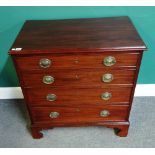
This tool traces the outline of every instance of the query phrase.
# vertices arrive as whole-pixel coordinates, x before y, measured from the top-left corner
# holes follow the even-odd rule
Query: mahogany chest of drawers
[[[30,117],[31,123],[30,127],[34,138],[40,138],[44,135],[39,131],[50,128],[66,126],[88,126],[92,125],[103,126],[116,129],[116,134],[119,136],[127,136],[129,125],[129,117],[136,83],[143,51],[146,50],[146,46],[141,39],[129,18],[127,17],[114,17],[110,18],[79,19],[61,20],[34,20],[26,21],[10,50],[10,53],[13,59],[19,79]]]

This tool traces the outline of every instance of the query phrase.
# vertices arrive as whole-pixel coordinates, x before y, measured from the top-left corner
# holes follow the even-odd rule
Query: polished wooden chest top
[[[142,57],[143,51],[145,51],[146,47],[136,30],[131,21],[128,17],[112,17],[108,18],[77,19],[59,20],[34,20],[26,21],[11,48],[9,53],[10,53],[13,59],[30,117],[31,122],[30,126],[33,138],[41,138],[43,135],[40,130],[56,127],[71,126],[87,126],[92,125],[103,126],[116,129],[116,134],[120,136],[127,136],[129,125],[129,119],[135,87]]]

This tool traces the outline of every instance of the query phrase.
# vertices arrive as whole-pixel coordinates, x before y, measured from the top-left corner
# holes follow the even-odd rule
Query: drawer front
[[[31,108],[33,116],[34,121],[37,122],[51,122],[52,124],[55,123],[61,123],[88,122],[105,121],[123,121],[127,120],[128,106],[104,106],[102,107],[89,107],[85,108],[77,107],[66,107],[68,108],[62,107],[35,107]]]
[[[117,53],[110,52],[106,52],[102,54],[93,54],[85,55],[87,54],[79,55],[81,54],[75,55],[64,55],[66,56],[60,55],[42,55],[38,56],[16,57],[15,60],[19,69],[22,71],[44,70],[61,69],[67,68],[71,69],[75,68],[109,68],[109,67],[105,65],[105,60],[108,61],[112,61],[112,59],[108,60],[110,59],[107,60],[107,57],[111,56],[115,59],[114,64],[110,67],[134,67],[137,65],[137,61],[139,56],[139,53],[122,53],[121,55],[121,52]],[[40,64],[43,63],[43,65]]]
[[[96,105],[115,104],[129,104],[130,98],[130,96],[132,89],[131,87],[116,87],[118,88],[113,88],[85,89],[40,89],[42,90],[34,89],[26,89],[26,92],[29,100],[29,104],[33,105],[34,106],[40,105],[45,106],[50,106],[57,105],[55,106],[66,105],[66,106],[73,105]]]
[[[50,72],[46,72],[40,73],[42,72],[37,72],[29,74],[27,73],[23,73],[23,79],[24,87],[43,87],[47,88],[56,87],[65,87],[84,88],[104,87],[107,85],[133,85],[134,81],[135,75],[136,70],[132,69],[120,69],[116,70],[108,69],[82,69],[80,70],[54,70]],[[107,74],[111,74],[112,78],[110,81],[105,81],[104,78],[105,78]]]

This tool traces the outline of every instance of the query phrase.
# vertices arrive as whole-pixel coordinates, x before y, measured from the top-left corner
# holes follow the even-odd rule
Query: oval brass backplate
[[[49,115],[50,118],[56,118],[61,114],[58,112],[51,112]]]
[[[108,57],[105,57],[103,61],[104,65],[109,67],[114,65],[116,62],[116,61],[115,57],[111,56],[106,56]]]
[[[47,94],[46,99],[49,101],[55,101],[57,98],[58,97],[54,94]]]
[[[111,113],[107,110],[103,110],[100,112],[100,116],[103,117],[108,117],[110,114]]]
[[[51,60],[46,58],[42,58],[44,59],[40,59],[39,63],[40,67],[45,68],[46,68],[50,67],[51,63]]]
[[[101,94],[101,98],[104,100],[109,100],[112,96],[112,94],[108,92],[105,92]]]
[[[43,77],[43,83],[48,84],[52,84],[54,81],[54,77],[47,75]]]
[[[102,77],[102,81],[106,83],[107,83],[111,82],[114,78],[114,76],[112,74],[108,73],[106,75],[105,73]]]

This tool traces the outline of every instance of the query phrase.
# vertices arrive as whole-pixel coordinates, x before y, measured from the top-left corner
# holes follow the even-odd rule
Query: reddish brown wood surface
[[[30,126],[31,130],[31,131],[33,138],[38,139],[42,138],[43,137],[43,133],[40,132],[43,130],[48,129],[52,129],[54,127],[64,127],[64,126],[68,127],[72,127],[87,126],[92,126],[96,125],[97,126],[110,128],[114,128],[115,134],[121,137],[126,137],[128,135],[129,123],[128,121],[120,121],[122,122],[114,121],[116,122],[111,121],[107,122],[109,121],[93,121],[89,122],[80,122],[76,123],[78,122],[66,123],[67,122],[63,123],[61,122],[52,124],[51,122],[42,122],[41,124],[41,122],[33,124]]]
[[[103,124],[103,126],[118,128],[117,135],[122,136],[127,136],[128,128],[125,124],[128,122],[129,109],[131,108],[131,100],[134,96],[130,94],[134,90],[126,84],[134,84],[133,88],[135,87],[135,73],[139,67],[139,61],[140,59],[139,54],[131,54],[132,56],[136,56],[135,62],[134,60],[135,65],[130,65],[124,66],[122,65],[118,66],[106,67],[95,69],[88,68],[78,69],[64,68],[53,69],[49,69],[51,68],[40,70],[41,69],[29,70],[25,71],[19,67],[20,63],[25,65],[25,61],[18,62],[15,56],[14,58],[16,66],[16,68],[20,71],[19,75],[21,84],[23,89],[23,92],[27,102],[30,115],[33,126],[31,127],[33,138],[40,138],[43,136],[40,132],[44,125],[42,124],[46,123],[48,128],[56,126],[74,126],[93,125]],[[110,83],[106,84],[101,82],[101,78],[92,78],[95,79],[96,83],[99,82],[97,87],[101,87],[97,89],[96,88],[95,93],[87,91],[83,91],[84,89],[76,91],[72,91],[71,86],[79,86],[72,82],[71,83],[71,79],[67,80],[71,85],[64,84],[63,88],[68,87],[71,92],[64,90],[60,90],[58,86],[54,86],[58,89],[53,91],[53,88],[48,85],[43,85],[46,89],[42,89],[41,88],[39,92],[36,82],[38,82],[39,77],[36,76],[41,75],[46,75],[46,73],[54,73],[62,77],[62,75],[66,75],[70,78],[70,74],[65,74],[67,70],[74,75],[79,72],[82,76],[82,80],[85,88],[87,88],[91,80],[89,81],[91,74],[95,77],[101,76],[101,73],[106,73],[110,71],[114,76],[114,81]],[[92,105],[91,109],[97,110],[104,107],[111,108],[112,105],[120,105],[120,107],[125,107],[122,105],[129,105],[125,110],[119,110],[115,109],[115,108],[111,110],[112,116],[102,120],[100,119],[92,119],[92,117],[95,118],[93,112],[90,112],[91,118],[84,117],[83,120],[79,117],[79,121],[71,121],[69,118],[67,123],[66,119],[57,123],[50,123],[50,121],[43,120],[49,118],[46,116],[47,110],[44,109],[49,109],[50,105],[52,109],[52,107],[63,109],[68,107],[72,105],[71,109],[79,107],[81,108],[88,109]],[[62,97],[60,100],[62,104],[58,100],[54,102],[50,102],[46,101],[47,90],[50,90],[57,95]],[[113,96],[108,102],[101,100],[99,96],[103,90],[112,92]],[[105,120],[106,122],[111,121],[123,121],[124,125],[114,125],[110,125],[110,123],[104,124]],[[33,106],[36,106],[36,108],[40,108],[42,116],[40,118],[33,109]],[[25,83],[29,82],[34,81],[30,84],[33,89],[25,89]],[[124,62],[131,62],[132,60],[126,58]],[[124,81],[124,87],[120,87],[123,81]],[[115,88],[113,88],[115,82],[117,84]],[[33,127],[35,124],[41,127]],[[59,71],[65,71],[65,73],[63,74]],[[90,94],[88,97],[85,95],[89,93]],[[77,117],[72,116],[73,120]],[[64,113],[68,115],[68,111]],[[108,55],[110,54],[113,56],[109,51]],[[36,91],[30,91],[34,89]],[[83,102],[79,102],[80,99]],[[19,59],[24,57],[19,57]],[[126,79],[126,81],[121,79]],[[42,84],[37,84],[40,86]],[[76,92],[76,95],[73,94]],[[117,61],[117,63],[121,61]],[[31,77],[27,79],[27,77]],[[62,80],[63,82],[66,80]],[[88,81],[88,83],[85,82]]]
[[[134,76],[136,72],[136,70],[134,69],[116,69],[118,70],[110,69],[89,69],[71,70],[67,70],[63,69],[61,70],[56,70],[45,72],[46,73],[39,71],[40,72],[24,73],[22,74],[24,86],[25,87],[31,88],[35,87],[51,88],[61,87],[74,88],[94,88],[103,87],[101,88],[107,87],[111,85],[128,85],[132,86],[134,82]],[[102,76],[103,76],[108,73],[109,73],[113,75],[113,79],[111,82],[107,83],[106,84],[103,80],[102,82]],[[45,76],[51,76],[54,78],[54,82],[50,84],[45,84],[43,81],[43,77]]]
[[[57,123],[72,123],[77,122],[75,123],[82,122],[107,121],[123,121],[127,120],[127,116],[128,106],[104,106],[100,107],[96,106],[95,108],[91,107],[84,108],[80,107],[70,107],[68,106],[67,108],[61,107],[34,107],[31,109],[33,114],[34,121],[39,122],[51,122],[52,124]],[[106,117],[102,117],[101,118],[100,113],[102,110],[108,110],[110,113],[110,115]],[[51,112],[59,112],[59,114],[58,118],[50,118],[50,116],[49,116]]]
[[[41,89],[40,91],[37,89],[26,89],[30,105],[37,106],[35,105],[50,106],[54,106],[52,105],[60,106],[69,105],[67,106],[73,105],[77,105],[75,106],[82,105],[88,105],[86,106],[93,105],[102,105],[100,106],[107,104],[129,104],[130,96],[130,94],[132,90],[132,88],[122,87],[116,87],[114,88],[106,88],[88,89],[68,89],[70,88],[64,89],[60,88],[54,89]],[[108,100],[104,101],[106,100],[101,99],[101,94],[105,92],[108,92],[112,94],[112,97]],[[57,98],[55,101],[48,101],[46,98],[47,94],[54,94],[58,97]]]
[[[128,114],[128,118],[130,115],[130,113],[131,109],[134,96],[134,94],[135,90],[138,77],[140,67],[142,59],[143,53],[142,51],[141,53],[138,60],[137,64],[137,68],[136,73],[134,77],[134,85],[132,91],[130,95],[130,104]]]
[[[96,54],[94,50],[94,54],[81,54],[65,55],[58,54],[56,55],[49,54],[45,55],[36,55],[30,56],[32,55],[22,56],[20,58],[20,54],[16,57],[15,61],[16,61],[18,66],[21,71],[35,71],[39,70],[43,72],[47,71],[51,71],[54,69],[73,69],[90,68],[88,69],[99,68],[108,69],[118,67],[135,67],[137,64],[137,62],[139,54],[138,52],[128,53],[126,50],[126,53],[122,52],[117,53],[113,52],[105,52],[100,54]],[[116,60],[117,63],[111,67],[106,67],[103,63],[104,58],[108,57],[106,56],[113,56],[117,59]],[[42,58],[46,58],[52,61],[52,63],[50,67],[48,68],[44,68],[40,67],[39,63]]]
[[[12,53],[19,80],[30,116],[31,122],[31,130],[33,138],[40,138],[44,135],[39,131],[57,126],[59,127],[66,126],[79,126],[98,125],[117,129],[116,135],[121,136],[127,136],[129,125],[129,117],[137,79],[143,51],[146,47],[133,26],[130,20],[126,17],[117,17],[115,18],[91,19],[70,20],[52,21],[27,21],[18,36],[12,48],[23,48],[19,52],[11,50],[10,55]],[[103,63],[103,61],[106,56],[114,56],[116,59],[116,64],[110,67],[106,67]],[[41,68],[39,65],[39,60],[43,58],[47,58],[51,60],[53,64],[48,68]],[[101,76],[106,73],[112,73],[115,79],[109,83],[105,83],[101,81]],[[53,76],[55,80],[53,84],[48,85],[43,83],[42,79],[44,75],[49,75]],[[107,101],[102,100],[100,96],[103,92],[108,92],[112,93],[112,97]],[[57,100],[52,102],[46,100],[46,95],[50,93],[57,95]],[[56,111],[60,113],[59,117],[55,119],[51,119],[49,115],[51,111]],[[101,110],[109,110],[110,115],[106,117],[102,117],[99,115]]]
[[[138,49],[142,50],[146,49],[145,45],[139,36],[135,28],[132,23],[128,17],[115,17],[111,18],[81,19],[59,20],[38,20],[26,21],[22,29],[12,47],[13,48],[22,48],[24,52],[25,50],[30,52],[27,53],[36,53],[39,51],[55,49],[79,49],[81,52],[81,49],[92,49],[113,50],[117,50],[128,49],[132,50]],[[66,52],[65,50],[61,52]],[[30,50],[34,50],[33,52]],[[15,53],[17,52],[12,52]]]

